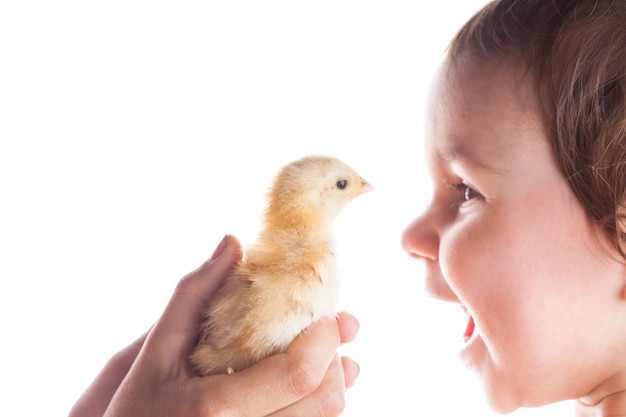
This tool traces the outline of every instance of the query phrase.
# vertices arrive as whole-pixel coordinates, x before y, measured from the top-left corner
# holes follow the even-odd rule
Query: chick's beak
[[[360,178],[361,185],[360,186],[359,190],[358,195],[371,191],[374,189],[369,183],[362,178]]]

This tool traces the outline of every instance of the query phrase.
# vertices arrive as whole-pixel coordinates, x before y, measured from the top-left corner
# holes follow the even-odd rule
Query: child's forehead
[[[509,100],[513,100],[526,106],[531,105],[536,105],[537,87],[533,73],[528,67],[524,60],[520,58],[504,58],[484,56],[473,56],[468,54],[463,56],[449,57],[444,61],[438,72],[439,82],[446,84],[453,90],[466,91],[474,95],[489,95],[498,94],[507,95]]]
[[[427,120],[427,130],[431,131],[430,146],[442,161],[462,160],[483,161],[483,165],[495,171],[500,164],[496,159],[500,159],[505,166],[510,158],[515,158],[516,150],[529,147],[536,147],[538,141],[542,153],[547,147],[548,142],[541,119],[542,115],[530,83],[524,81],[516,70],[504,65],[484,62],[479,65],[463,65],[453,62],[446,62],[440,69],[434,82],[429,101],[429,116]]]
[[[523,71],[511,63],[506,63],[495,60],[486,60],[475,64],[468,61],[458,61],[447,59],[438,71],[432,86],[429,104],[444,112],[457,111],[462,119],[473,119],[474,124],[484,123],[499,125],[508,124],[514,127],[520,124],[529,122],[543,124],[544,114],[541,110],[536,84],[527,71]]]

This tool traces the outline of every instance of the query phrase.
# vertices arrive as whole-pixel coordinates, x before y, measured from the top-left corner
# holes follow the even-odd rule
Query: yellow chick
[[[284,351],[300,332],[322,317],[333,315],[338,292],[338,285],[331,229],[332,222],[342,209],[357,196],[373,188],[352,169],[336,158],[321,156],[308,156],[285,166],[278,174],[269,192],[263,227],[256,243],[248,248],[243,259],[233,270],[207,308],[201,328],[199,341],[191,355],[191,366],[201,375],[231,373],[245,368],[268,356]]]

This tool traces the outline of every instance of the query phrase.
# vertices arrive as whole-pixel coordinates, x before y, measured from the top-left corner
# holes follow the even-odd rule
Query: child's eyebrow
[[[448,164],[459,163],[463,165],[472,167],[484,171],[499,174],[504,174],[503,167],[497,167],[493,164],[489,162],[487,157],[483,154],[482,155],[477,152],[470,146],[466,144],[462,145],[457,145],[444,148],[439,153],[439,157]]]

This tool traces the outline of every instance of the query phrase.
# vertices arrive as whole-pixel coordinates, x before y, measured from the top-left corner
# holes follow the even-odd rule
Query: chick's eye
[[[458,192],[462,195],[464,201],[469,201],[478,198],[482,197],[482,195],[472,188],[466,184],[464,183],[459,183],[457,184],[452,184],[452,187]]]
[[[346,180],[338,180],[336,184],[337,188],[342,190],[346,188],[348,184],[348,181]]]

